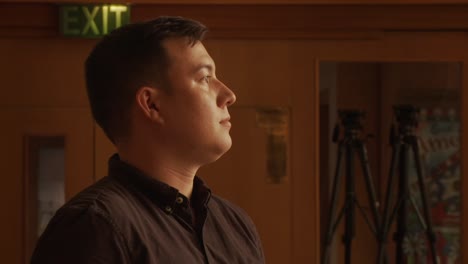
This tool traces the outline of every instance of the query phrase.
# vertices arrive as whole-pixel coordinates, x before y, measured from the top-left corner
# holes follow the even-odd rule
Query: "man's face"
[[[232,143],[229,133],[230,127],[228,107],[234,103],[236,98],[233,92],[219,80],[216,77],[214,62],[201,42],[196,42],[194,46],[189,45],[186,38],[167,39],[164,43],[169,64],[168,75],[169,92],[165,94],[161,103],[161,114],[164,120],[164,138],[179,154],[194,160],[202,165],[216,160],[230,148]]]

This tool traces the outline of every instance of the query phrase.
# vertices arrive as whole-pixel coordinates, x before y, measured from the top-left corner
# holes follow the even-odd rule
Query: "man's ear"
[[[139,89],[136,93],[137,109],[141,111],[146,117],[154,121],[162,122],[163,120],[159,108],[159,103],[161,96],[161,91],[156,88],[144,86]]]

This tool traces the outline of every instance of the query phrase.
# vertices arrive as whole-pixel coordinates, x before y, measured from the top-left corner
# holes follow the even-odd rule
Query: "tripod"
[[[390,140],[392,147],[392,154],[390,172],[388,180],[385,201],[385,207],[383,215],[383,221],[379,234],[379,242],[378,263],[381,264],[385,253],[384,250],[388,233],[392,222],[397,216],[397,229],[394,238],[396,245],[396,264],[404,263],[404,253],[403,242],[408,230],[406,221],[408,216],[407,212],[408,202],[412,205],[417,215],[419,222],[425,231],[430,247],[431,255],[433,264],[437,264],[437,259],[435,245],[435,236],[432,225],[429,209],[419,153],[418,139],[414,132],[414,128],[417,128],[419,109],[408,105],[398,105],[393,107],[398,124],[398,133],[393,127],[391,131]],[[408,177],[408,159],[410,150],[412,150],[414,159],[424,216],[422,216],[410,192]],[[395,203],[391,216],[390,211],[391,207],[390,202],[393,198],[394,175],[398,165],[399,174],[398,183],[398,198]]]
[[[344,129],[344,137],[338,141],[339,131],[339,125],[335,127],[333,135],[333,141],[338,143],[338,154],[336,168],[332,190],[331,203],[329,214],[329,223],[324,243],[324,251],[322,257],[322,264],[327,264],[329,260],[330,250],[331,245],[334,234],[343,216],[345,217],[345,227],[343,241],[345,248],[345,264],[351,264],[351,251],[352,241],[355,235],[355,207],[357,206],[360,210],[365,220],[375,235],[379,228],[380,218],[378,210],[379,203],[377,201],[369,166],[366,147],[360,136],[362,128],[359,120],[364,118],[364,113],[356,110],[348,110],[346,111],[339,111],[339,115]],[[373,217],[373,223],[370,222],[363,209],[359,204],[356,198],[355,191],[355,173],[354,158],[355,152],[357,152],[363,172]],[[341,187],[342,177],[341,173],[342,167],[342,159],[345,154],[346,166],[346,192],[344,204],[335,222],[338,196],[338,192]]]

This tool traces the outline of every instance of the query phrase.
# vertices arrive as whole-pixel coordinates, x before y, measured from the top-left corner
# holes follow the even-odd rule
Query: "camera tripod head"
[[[339,110],[339,117],[343,126],[345,130],[345,132],[348,131],[359,131],[363,129],[361,122],[364,118],[366,114],[362,111],[358,110]]]
[[[398,129],[400,134],[406,135],[411,133],[418,125],[419,116],[420,110],[419,108],[411,105],[394,105],[393,107],[396,120],[398,124]]]
[[[361,122],[365,116],[365,112],[358,110],[339,110],[338,112],[339,118],[344,129],[344,134],[345,138],[355,138],[358,134],[358,132],[362,131],[363,127]],[[338,131],[340,130],[338,125],[336,125],[333,134],[333,141],[337,143],[340,132]]]

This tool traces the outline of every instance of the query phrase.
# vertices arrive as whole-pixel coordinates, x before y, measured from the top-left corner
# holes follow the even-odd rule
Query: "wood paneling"
[[[44,106],[69,107],[88,107],[84,78],[84,61],[95,40],[87,40],[81,39],[73,40],[54,38],[50,39],[38,38],[30,38],[24,39],[13,38],[9,39],[0,39],[0,64],[2,97],[0,95],[0,107],[40,107]]]

